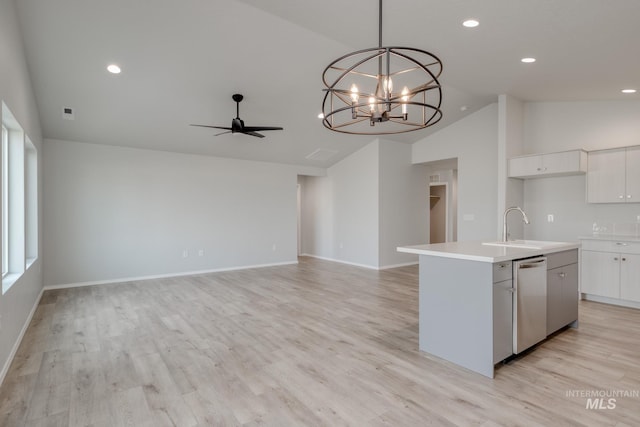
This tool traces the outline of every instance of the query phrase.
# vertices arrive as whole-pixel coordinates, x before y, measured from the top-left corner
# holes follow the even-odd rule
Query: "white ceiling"
[[[371,137],[338,134],[325,129],[316,115],[321,111],[322,89],[321,74],[328,63],[349,51],[377,46],[378,2],[374,0],[179,0],[16,0],[25,48],[45,138],[324,167],[332,164],[369,142]],[[640,40],[640,0],[387,0],[384,5],[384,45],[410,46],[430,51],[442,59],[445,68],[442,75],[444,119],[432,128],[402,135],[398,141],[414,142],[498,99],[496,95],[506,93],[526,101],[555,101],[640,99],[640,95],[622,95],[622,87],[640,88],[640,57],[636,43]],[[241,135],[212,137],[216,130],[188,126],[192,123],[228,126],[235,113],[232,93],[245,94],[239,113],[247,125],[284,126],[284,131],[265,132],[264,139]],[[319,148],[338,152],[327,160],[311,160],[304,158]],[[465,29],[460,22],[471,17],[480,20],[480,27]],[[123,67],[120,75],[110,75],[105,68],[112,61]],[[63,120],[62,108],[73,107],[76,120]],[[534,64],[522,64],[519,59],[528,55],[538,59]]]

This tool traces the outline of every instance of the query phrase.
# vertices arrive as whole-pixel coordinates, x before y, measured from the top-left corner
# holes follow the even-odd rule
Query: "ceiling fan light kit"
[[[442,117],[442,90],[438,78],[442,71],[442,63],[438,57],[424,50],[408,47],[382,47],[382,0],[379,0],[379,44],[377,48],[365,49],[349,53],[335,60],[326,67],[322,75],[325,92],[322,105],[323,125],[330,130],[349,134],[378,135],[403,133],[422,129],[436,124]]]
[[[239,116],[239,105],[244,97],[240,94],[235,94],[231,97],[236,103],[236,118],[232,119],[231,127],[225,127],[208,125],[192,124],[190,125],[193,126],[211,128],[224,130],[226,131],[213,135],[217,136],[230,133],[233,134],[239,133],[261,138],[265,136],[257,132],[275,130],[283,130],[283,127],[265,126],[245,126],[244,121]]]

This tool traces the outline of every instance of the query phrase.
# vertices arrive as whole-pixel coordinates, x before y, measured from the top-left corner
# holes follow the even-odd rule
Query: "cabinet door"
[[[578,320],[579,281],[578,263],[563,266],[561,274],[562,283],[561,288],[562,288],[561,309],[562,326],[565,326],[577,320]]]
[[[640,255],[626,254],[621,254],[620,281],[620,298],[632,301],[640,302]]]
[[[534,176],[543,173],[542,159],[542,155],[532,155],[530,156],[517,157],[509,160],[509,177],[519,177]]]
[[[562,267],[558,267],[547,271],[547,334],[548,336],[565,325],[561,323],[563,319],[562,314]]]
[[[620,298],[620,255],[615,253],[588,251],[583,250],[581,266],[582,280],[580,292],[595,295],[616,298]]]
[[[542,172],[545,174],[559,174],[559,175],[579,172],[584,170],[581,166],[581,156],[585,153],[581,151],[568,151],[566,152],[562,152],[546,154],[542,155]]]
[[[640,147],[631,147],[626,149],[626,192],[625,196],[627,202],[636,203],[640,203]]]
[[[588,156],[587,187],[587,201],[590,203],[613,203],[626,201],[625,180],[625,149],[615,149],[590,152]]]
[[[549,270],[547,274],[547,336],[563,327],[573,322],[578,319],[578,264],[574,263]]]
[[[513,317],[512,309],[513,299],[513,295],[512,280],[507,280],[493,284],[493,364],[497,363],[512,355],[513,344],[512,343],[513,335],[512,331]]]

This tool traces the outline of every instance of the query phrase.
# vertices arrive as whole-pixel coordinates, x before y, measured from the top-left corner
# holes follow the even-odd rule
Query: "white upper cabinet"
[[[564,152],[530,155],[512,158],[509,161],[509,177],[516,178],[529,178],[559,176],[582,174],[587,171],[587,153],[583,150],[573,150]]]
[[[626,201],[640,203],[640,146],[630,147],[626,148]]]
[[[619,203],[640,202],[640,146],[615,149],[595,151],[588,153],[587,192],[587,203]]]

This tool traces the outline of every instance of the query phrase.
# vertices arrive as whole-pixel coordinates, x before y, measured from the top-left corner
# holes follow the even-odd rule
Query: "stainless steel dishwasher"
[[[546,320],[547,286],[546,282],[547,276],[547,261],[545,257],[538,257],[513,261],[514,300],[513,309],[513,353],[517,354],[523,351],[546,338]]]

